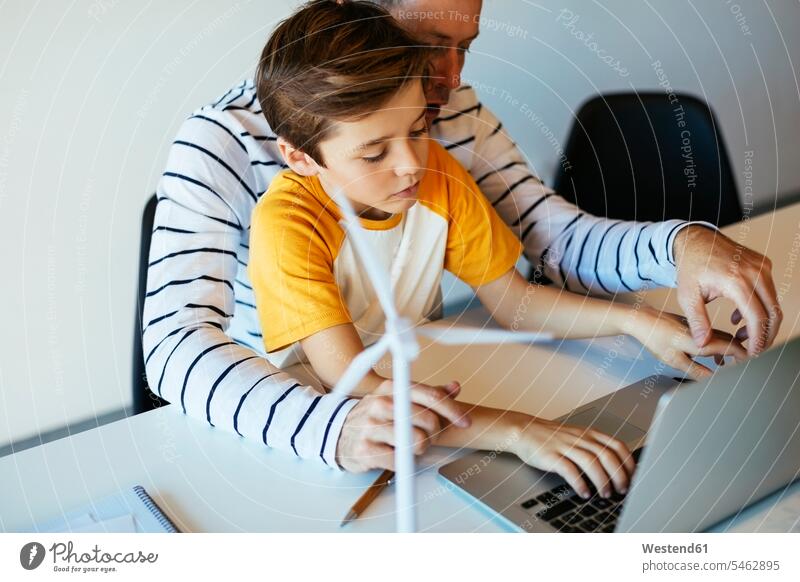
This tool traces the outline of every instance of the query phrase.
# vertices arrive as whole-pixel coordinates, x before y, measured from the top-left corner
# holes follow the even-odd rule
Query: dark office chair
[[[137,304],[136,309],[133,349],[133,370],[132,374],[133,400],[133,415],[152,410],[168,403],[152,392],[149,388],[146,376],[142,343],[143,313],[143,308],[147,286],[147,274],[149,259],[149,253],[157,199],[154,194],[147,202],[142,216],[139,260]]]
[[[665,93],[623,93],[594,97],[580,108],[568,139],[563,160],[554,184],[557,193],[591,214],[624,220],[659,221],[676,218],[708,221],[721,226],[741,220],[742,212],[728,157],[714,116],[706,104],[695,97],[680,94],[672,103]]]

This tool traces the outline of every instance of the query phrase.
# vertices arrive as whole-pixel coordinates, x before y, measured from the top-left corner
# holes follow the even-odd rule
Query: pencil
[[[344,526],[355,519],[366,509],[385,487],[389,485],[394,475],[393,471],[386,469],[378,477],[354,504],[349,511],[341,523],[340,527]]]

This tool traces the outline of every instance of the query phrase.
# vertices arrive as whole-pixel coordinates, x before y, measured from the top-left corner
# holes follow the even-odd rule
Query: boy
[[[275,178],[251,217],[250,272],[269,360],[280,368],[307,359],[325,385],[333,386],[355,356],[383,332],[383,312],[340,222],[343,216],[329,194],[341,188],[360,217],[371,245],[391,276],[398,313],[416,323],[425,322],[434,308],[443,268],[449,270],[474,288],[479,298],[501,325],[573,338],[630,333],[668,364],[688,361],[688,354],[745,356],[745,350],[729,335],[718,332],[707,347],[698,351],[685,324],[677,318],[644,308],[638,310],[545,287],[533,288],[514,270],[522,245],[479,192],[474,180],[438,143],[427,141],[423,81],[428,55],[379,8],[368,3],[313,2],[282,23],[267,42],[256,76],[258,96],[267,120],[278,136],[278,146],[290,170]],[[604,495],[626,490],[634,464],[624,443],[596,431],[565,427],[533,417],[477,406],[472,413],[473,424],[468,430],[449,426],[437,437],[437,444],[493,449],[505,442],[523,460],[541,469],[558,471],[582,495],[590,493],[580,473],[584,472]],[[363,394],[373,391],[385,380],[373,371],[360,386]],[[522,301],[532,295],[534,309],[518,310]]]

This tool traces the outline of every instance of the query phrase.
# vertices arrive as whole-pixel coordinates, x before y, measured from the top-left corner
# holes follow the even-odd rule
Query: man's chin
[[[440,115],[441,107],[437,105],[435,106],[429,105],[426,109],[425,116],[426,123],[430,127],[435,119]]]

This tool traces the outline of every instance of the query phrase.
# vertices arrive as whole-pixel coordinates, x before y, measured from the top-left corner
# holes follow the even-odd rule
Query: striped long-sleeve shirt
[[[188,414],[239,435],[335,467],[336,444],[346,416],[357,400],[321,393],[271,365],[263,356],[262,336],[248,273],[250,215],[259,197],[284,165],[276,146],[276,137],[262,115],[252,80],[246,80],[186,119],[171,147],[165,171],[157,187],[158,202],[151,246],[143,324],[143,343],[147,377],[152,390]],[[519,149],[468,85],[455,91],[430,132],[470,173],[493,206],[523,243],[528,259],[550,279],[573,290],[609,293],[652,285],[674,285],[676,273],[671,243],[685,222],[641,223],[614,221],[587,215],[552,192],[532,173]]]

